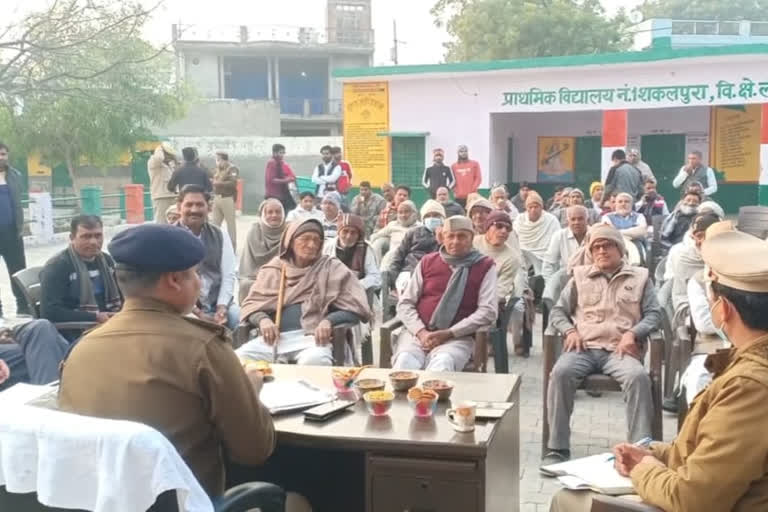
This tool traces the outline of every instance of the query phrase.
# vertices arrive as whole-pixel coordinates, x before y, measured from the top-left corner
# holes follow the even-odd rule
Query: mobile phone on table
[[[334,401],[323,404],[304,411],[304,416],[306,420],[318,422],[323,422],[341,413],[355,405],[356,401],[344,400],[334,400]]]

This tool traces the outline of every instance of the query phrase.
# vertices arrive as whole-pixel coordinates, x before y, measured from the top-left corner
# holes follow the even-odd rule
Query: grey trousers
[[[16,343],[8,344],[0,344],[0,359],[4,359],[10,370],[10,378],[0,388],[4,389],[20,382],[35,384],[46,384],[59,379],[59,366],[66,354],[70,345],[58,332],[50,321],[39,319],[16,327],[13,331],[13,338]]]
[[[591,349],[581,352],[564,352],[558,359],[551,372],[547,398],[550,433],[548,448],[561,450],[570,448],[570,419],[573,411],[575,394],[580,383],[587,376],[594,373],[602,373],[611,377],[618,381],[622,388],[626,405],[626,416],[628,428],[628,442],[635,442],[651,435],[653,404],[650,378],[641,361],[627,355],[622,358],[609,351],[600,349]]]

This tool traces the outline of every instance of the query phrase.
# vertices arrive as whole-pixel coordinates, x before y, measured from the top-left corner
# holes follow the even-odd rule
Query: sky
[[[282,25],[324,27],[325,23],[325,0],[217,0],[213,2],[193,2],[189,0],[164,0],[148,28],[147,36],[157,44],[169,41],[172,23],[222,25]],[[393,19],[397,24],[400,64],[425,64],[442,62],[444,53],[443,44],[448,38],[444,30],[435,27],[429,11],[435,0],[373,0],[373,20],[375,35],[374,65],[390,65],[393,36]],[[52,0],[0,0],[5,6],[8,1],[12,7],[10,19],[18,19],[24,12],[45,7]],[[602,0],[603,6],[611,14],[621,7],[630,9],[639,4],[639,0]],[[148,5],[154,5],[155,0],[143,0]]]

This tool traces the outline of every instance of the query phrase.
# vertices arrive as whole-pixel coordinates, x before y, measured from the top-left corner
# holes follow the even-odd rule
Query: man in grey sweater
[[[639,170],[628,162],[624,150],[618,149],[613,152],[612,157],[613,165],[609,171],[605,184],[605,197],[625,192],[631,195],[634,200],[639,200],[643,192],[643,186],[641,174]]]

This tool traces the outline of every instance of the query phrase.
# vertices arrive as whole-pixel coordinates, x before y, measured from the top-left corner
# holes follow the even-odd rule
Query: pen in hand
[[[646,437],[634,443],[633,442],[633,446],[645,448],[648,448],[651,442],[652,442],[652,438],[648,437]],[[607,462],[611,462],[615,460],[615,455],[611,455],[606,461]]]

